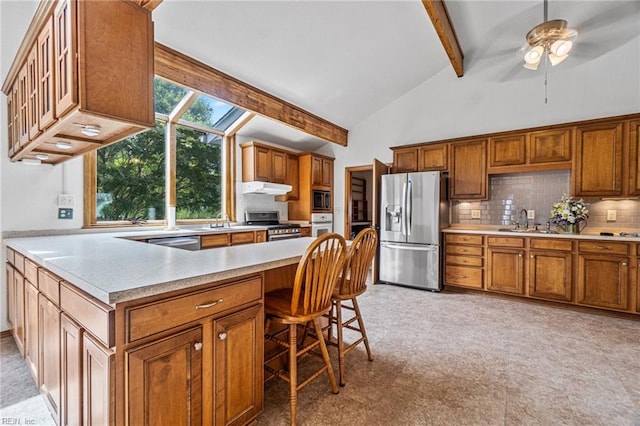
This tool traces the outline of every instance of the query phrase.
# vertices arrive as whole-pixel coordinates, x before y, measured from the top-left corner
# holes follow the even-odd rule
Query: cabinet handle
[[[223,332],[218,335],[219,339],[223,341],[226,340],[227,336],[228,335],[224,332]]]
[[[465,275],[458,275],[458,278],[467,278],[467,276]]]
[[[628,265],[627,262],[622,262],[621,265],[623,266],[627,266]]]
[[[611,248],[609,247],[601,246],[597,246],[594,248],[601,250],[611,250]]]
[[[531,253],[530,258],[534,259],[535,257],[536,256],[532,254]]]
[[[196,351],[200,351],[202,349],[203,345],[201,342],[198,342],[194,344],[194,348]]]
[[[204,309],[212,307],[223,302],[223,300],[222,298],[207,304],[197,305],[196,304],[195,309]]]
[[[518,254],[519,257],[523,257],[523,254],[521,253]]]
[[[460,252],[465,253],[468,251],[465,249],[459,249]]]

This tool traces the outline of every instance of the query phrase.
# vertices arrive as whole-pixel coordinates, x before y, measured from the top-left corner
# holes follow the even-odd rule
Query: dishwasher
[[[197,236],[183,236],[181,237],[168,237],[148,239],[146,243],[152,244],[159,245],[187,250],[195,251],[200,250],[200,238]]]

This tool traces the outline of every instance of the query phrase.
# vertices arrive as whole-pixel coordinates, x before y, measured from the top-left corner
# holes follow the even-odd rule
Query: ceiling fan
[[[531,70],[537,70],[541,62],[544,58],[548,58],[552,66],[557,65],[565,60],[568,56],[573,46],[573,40],[578,34],[577,30],[569,28],[566,20],[548,20],[548,0],[544,0],[544,21],[531,29],[526,36],[526,45],[520,49],[520,53],[524,52],[524,68]]]

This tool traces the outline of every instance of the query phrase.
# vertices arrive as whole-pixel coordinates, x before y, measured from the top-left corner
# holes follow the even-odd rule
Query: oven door
[[[318,237],[324,234],[333,232],[333,227],[332,222],[322,222],[318,223],[312,223],[311,226],[311,236],[314,237]]]
[[[270,241],[276,241],[289,239],[300,238],[300,234],[298,233],[291,233],[287,234],[278,234],[268,235],[267,240]]]

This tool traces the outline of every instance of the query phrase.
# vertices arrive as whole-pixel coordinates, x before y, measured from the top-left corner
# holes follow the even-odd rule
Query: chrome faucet
[[[226,213],[222,212],[221,212],[216,216],[215,221],[215,226],[216,228],[221,227],[226,228],[230,228],[230,221],[229,217]],[[225,221],[223,223],[222,225],[218,224],[221,219]]]
[[[522,216],[524,212],[524,228],[525,230],[528,229],[529,225],[528,218],[528,214],[527,210],[523,208],[520,212],[519,217],[519,221],[522,219]],[[517,223],[519,224],[519,222]]]

